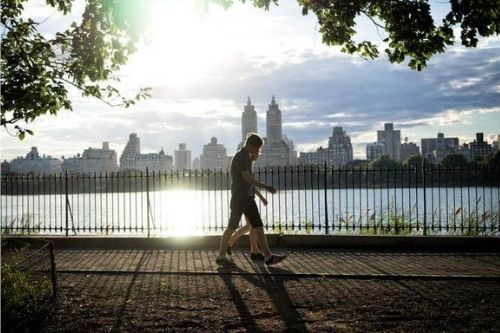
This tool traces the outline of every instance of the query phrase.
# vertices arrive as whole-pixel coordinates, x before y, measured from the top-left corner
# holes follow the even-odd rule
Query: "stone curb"
[[[404,249],[425,250],[450,250],[459,251],[486,250],[500,253],[500,237],[448,236],[366,236],[344,235],[287,235],[267,234],[269,245],[274,248],[332,248],[375,249],[400,250]],[[44,240],[53,242],[58,249],[73,248],[137,249],[215,249],[219,247],[220,235],[204,235],[206,236],[166,237],[116,237],[72,236],[68,237],[60,236],[5,236],[1,239],[11,239],[21,242],[32,243]],[[248,247],[248,237],[246,236],[238,241],[237,247]]]

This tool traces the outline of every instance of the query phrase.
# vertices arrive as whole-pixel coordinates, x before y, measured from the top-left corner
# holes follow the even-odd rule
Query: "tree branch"
[[[379,27],[385,30],[387,28],[381,25],[372,18],[366,11],[362,10],[359,11],[362,13],[370,19],[375,26],[378,34],[381,39],[383,39],[383,38],[380,33],[379,28]]]
[[[112,107],[116,107],[123,106],[123,102],[122,104],[113,104],[106,100],[101,97],[95,96],[96,95],[91,95],[95,98]],[[73,86],[82,91],[86,90],[85,89],[75,83],[63,78],[59,78],[60,80],[69,84]]]

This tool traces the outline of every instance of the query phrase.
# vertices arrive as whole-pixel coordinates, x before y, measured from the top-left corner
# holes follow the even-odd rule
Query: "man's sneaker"
[[[228,255],[232,255],[232,247],[228,245],[227,247],[226,254]]]
[[[222,267],[231,266],[235,265],[234,264],[232,261],[225,256],[220,256],[219,254],[216,259],[216,264]]]
[[[250,256],[252,261],[256,261],[265,260],[265,256],[261,253],[259,252],[257,253],[251,253],[251,255]]]
[[[287,257],[286,253],[285,255],[271,255],[267,260],[266,258],[265,264],[268,265],[268,266],[277,264],[283,261],[287,258]]]

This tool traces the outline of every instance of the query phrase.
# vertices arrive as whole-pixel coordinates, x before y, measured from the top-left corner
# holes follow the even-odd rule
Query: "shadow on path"
[[[285,330],[290,331],[305,332],[307,329],[302,318],[300,313],[297,311],[285,285],[286,282],[292,280],[298,280],[293,276],[291,271],[275,267],[269,267],[253,264],[255,271],[262,273],[272,273],[260,275],[248,274],[248,272],[237,266],[223,268],[219,268],[220,277],[224,282],[232,298],[246,331],[255,332],[261,331],[252,314],[252,309],[249,309],[238,289],[233,282],[233,277],[236,273],[238,277],[251,283],[257,288],[264,290],[269,296],[274,305],[276,313],[278,313],[285,325]],[[273,273],[278,274],[282,274],[281,276],[273,275]]]
[[[111,332],[119,332],[121,327],[123,323],[123,318],[126,312],[126,308],[132,292],[135,283],[139,275],[141,268],[146,261],[151,255],[151,251],[146,251],[142,251],[142,255],[139,260],[133,273],[132,278],[127,288],[126,294],[124,298],[122,303],[119,308],[116,316],[116,320],[112,329],[111,328]]]

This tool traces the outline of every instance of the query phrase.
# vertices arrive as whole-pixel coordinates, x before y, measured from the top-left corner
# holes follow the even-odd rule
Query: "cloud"
[[[417,125],[424,125],[429,126],[438,125],[443,126],[455,124],[466,123],[468,124],[471,123],[473,117],[480,115],[491,113],[496,113],[500,114],[500,106],[496,107],[488,108],[476,108],[464,110],[457,110],[451,109],[440,112],[430,117],[417,119],[408,121],[404,121],[396,123],[399,127],[406,128],[413,127]]]

